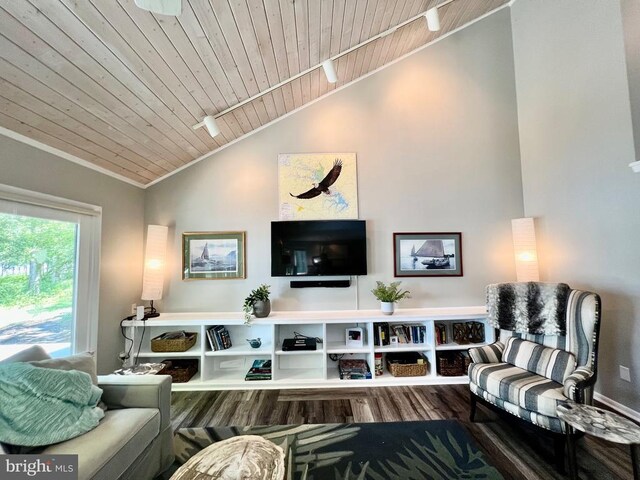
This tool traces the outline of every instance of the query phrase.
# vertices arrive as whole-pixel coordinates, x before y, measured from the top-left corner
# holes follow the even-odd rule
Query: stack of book
[[[245,381],[264,380],[271,380],[272,376],[272,371],[271,367],[272,363],[271,360],[254,360],[252,366],[247,373],[245,377]]]
[[[348,379],[352,380],[357,379],[371,379],[372,377],[369,367],[366,361],[361,359],[341,359],[339,361],[338,368],[340,379]]]
[[[422,344],[426,342],[426,326],[419,324],[394,324],[390,326],[387,322],[383,323],[378,323],[374,325],[374,342],[376,346],[382,346],[389,345],[391,336],[397,336],[399,344]]]
[[[215,325],[207,328],[207,336],[211,350],[217,351],[218,350],[224,350],[232,347],[232,344],[228,330],[224,326],[220,325]]]
[[[436,343],[438,345],[440,345],[448,343],[449,338],[448,338],[446,325],[443,323],[435,323],[435,327]]]

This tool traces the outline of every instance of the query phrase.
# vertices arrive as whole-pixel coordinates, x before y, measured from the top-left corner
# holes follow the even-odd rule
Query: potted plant
[[[263,318],[268,316],[271,310],[271,306],[269,297],[270,291],[270,285],[262,284],[256,289],[251,291],[251,293],[244,299],[243,308],[245,323],[249,323],[253,314],[258,318]]]
[[[395,303],[405,298],[410,298],[410,292],[406,290],[402,291],[400,288],[401,281],[391,282],[388,287],[383,282],[377,281],[376,286],[372,291],[374,295],[381,303],[381,309],[383,314],[388,315],[392,315],[394,312],[394,303]]]

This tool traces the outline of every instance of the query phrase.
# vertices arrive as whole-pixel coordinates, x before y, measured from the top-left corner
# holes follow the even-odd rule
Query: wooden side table
[[[608,441],[630,445],[634,480],[640,480],[640,426],[616,413],[587,405],[569,402],[557,406],[558,417],[565,422],[567,428],[569,467],[569,475],[572,480],[578,480],[575,442],[575,429]]]

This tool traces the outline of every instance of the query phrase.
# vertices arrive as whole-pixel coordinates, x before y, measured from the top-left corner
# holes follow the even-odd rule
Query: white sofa
[[[173,463],[173,438],[170,420],[170,406],[171,376],[126,376],[110,375],[98,377],[98,386],[103,390],[102,401],[108,406],[105,416],[96,428],[78,437],[41,449],[36,453],[51,454],[78,454],[78,480],[111,480],[122,479],[141,480],[152,479]],[[35,361],[49,358],[45,351],[38,345],[27,349],[4,360],[0,363]]]

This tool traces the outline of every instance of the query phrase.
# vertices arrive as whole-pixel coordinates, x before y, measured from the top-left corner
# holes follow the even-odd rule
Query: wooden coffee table
[[[575,444],[575,429],[611,442],[630,445],[634,480],[640,480],[640,426],[624,417],[613,412],[587,405],[568,402],[558,406],[557,410],[558,416],[566,424],[568,436],[569,475],[572,480],[578,480]]]

